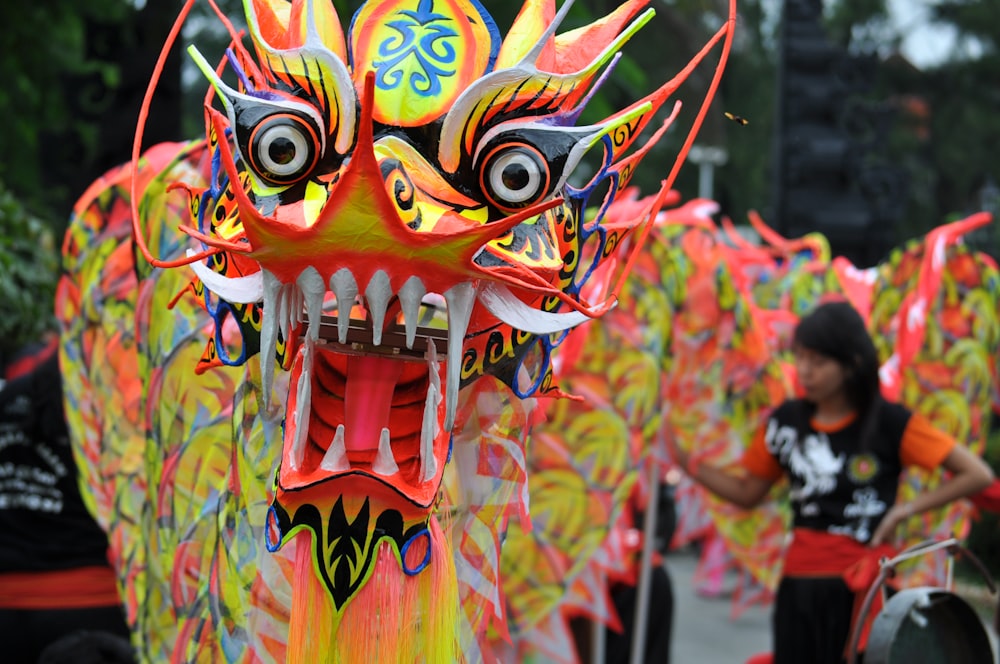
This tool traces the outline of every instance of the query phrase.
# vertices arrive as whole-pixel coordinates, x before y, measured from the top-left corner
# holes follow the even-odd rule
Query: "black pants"
[[[835,577],[814,578],[782,578],[778,588],[773,619],[774,651],[774,664],[841,664],[844,660],[847,642],[850,637],[852,615],[855,596],[842,579]]]
[[[8,664],[36,664],[43,649],[61,638],[82,630],[108,632],[128,639],[129,635],[122,608],[117,606],[108,607],[58,610],[24,610],[0,609],[0,638],[3,644],[0,660]]]
[[[643,660],[646,664],[669,664],[672,632],[673,597],[671,581],[665,567],[654,566],[650,589],[645,656]],[[612,589],[612,598],[624,629],[623,634],[607,629],[604,664],[626,664],[630,661],[633,632],[635,621],[635,609],[637,590],[635,586],[620,585]],[[591,662],[590,643],[592,623],[586,619],[576,618],[570,622],[580,661],[587,663]]]

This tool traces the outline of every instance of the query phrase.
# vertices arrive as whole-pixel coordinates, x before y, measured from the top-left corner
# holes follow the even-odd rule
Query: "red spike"
[[[195,0],[187,0],[179,13],[159,55],[144,96],[139,115],[132,148],[131,168],[132,176],[130,186],[130,205],[132,217],[133,236],[137,246],[145,259],[155,267],[171,267],[190,264],[194,260],[170,261],[163,261],[152,256],[139,225],[138,202],[138,181],[135,175],[138,170],[144,132],[147,121],[153,94],[164,69],[166,60],[193,5]],[[217,249],[209,252],[203,252],[199,260],[215,254]]]
[[[370,71],[366,73],[360,101],[361,109],[354,153],[352,159],[362,159],[365,166],[375,165],[377,168],[377,160],[374,153],[373,118],[375,99],[375,71]]]
[[[476,249],[488,242],[499,238],[521,223],[530,218],[537,216],[562,205],[565,201],[561,196],[554,199],[532,206],[502,220],[462,230],[455,234],[457,238],[469,238],[470,244],[474,244]]]
[[[625,25],[648,4],[650,0],[630,0],[603,18],[572,32],[556,36],[554,40],[556,49],[554,73],[572,73],[583,69],[618,37]]]
[[[673,85],[675,89],[707,55],[710,50],[724,37],[722,50],[711,83],[694,122],[655,201],[649,217],[641,228],[610,297],[616,299],[632,269],[641,249],[653,226],[657,215],[665,202],[667,193],[671,189],[702,124],[717,90],[730,53],[737,19],[736,0],[730,0],[727,21],[706,45],[678,75],[661,90]]]

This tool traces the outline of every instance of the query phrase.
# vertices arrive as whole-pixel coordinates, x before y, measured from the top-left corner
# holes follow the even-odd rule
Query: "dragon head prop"
[[[195,287],[217,326],[199,369],[240,364],[258,354],[263,400],[282,416],[283,444],[266,531],[268,548],[277,549],[301,529],[312,530],[315,568],[339,611],[371,575],[377,550],[388,541],[406,574],[419,575],[431,558],[431,518],[449,457],[460,388],[487,375],[506,383],[520,398],[552,389],[549,357],[568,329],[611,308],[618,288],[583,288],[602,262],[614,261],[625,237],[655,217],[655,209],[621,224],[583,217],[589,204],[605,209],[628,183],[636,166],[675,118],[680,104],[658,128],[649,126],[660,108],[715,44],[724,39],[726,60],[734,16],[678,76],[631,106],[594,125],[577,126],[584,107],[618,60],[620,47],[654,14],[645,0],[630,0],[601,20],[557,36],[571,1],[556,11],[554,0],[528,0],[504,39],[488,13],[476,0],[390,0],[365,2],[345,33],[329,0],[244,0],[249,39],[237,35],[217,68],[192,47],[190,54],[213,86],[205,106],[211,176],[206,187],[178,183],[189,195],[192,223],[181,229],[196,241],[185,259],[163,262],[150,256],[134,209],[139,247],[154,266],[191,265],[198,277]],[[277,370],[289,371],[289,392],[271,400]],[[588,151],[597,153],[599,166],[584,178],[579,167]],[[222,329],[235,323],[241,333],[239,348],[224,342]],[[683,151],[690,145],[707,105],[707,98]],[[684,155],[680,155],[663,189],[668,189]],[[599,302],[582,296],[600,291]]]

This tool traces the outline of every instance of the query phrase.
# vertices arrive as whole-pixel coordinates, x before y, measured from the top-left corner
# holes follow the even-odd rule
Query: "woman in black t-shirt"
[[[676,461],[693,479],[723,499],[748,509],[758,505],[782,476],[789,477],[794,529],[776,598],[774,620],[774,664],[836,664],[843,660],[859,589],[849,587],[845,579],[858,566],[888,551],[887,543],[898,524],[913,515],[942,506],[983,489],[992,481],[992,472],[984,462],[931,425],[926,418],[881,398],[876,350],[860,315],[846,302],[824,303],[802,319],[795,331],[793,346],[795,368],[805,397],[780,404],[746,450],[740,472],[691,463],[697,457],[675,450]],[[896,502],[901,468],[910,464],[930,468],[943,467],[950,476],[937,487],[904,504]]]

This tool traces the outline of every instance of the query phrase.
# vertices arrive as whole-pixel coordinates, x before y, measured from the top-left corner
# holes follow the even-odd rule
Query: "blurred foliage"
[[[128,0],[39,0],[27,3],[4,3],[0,14],[4,27],[0,34],[0,67],[5,73],[5,83],[0,88],[0,116],[5,121],[0,137],[0,178],[12,192],[33,208],[41,212],[52,213],[50,202],[55,192],[43,185],[43,170],[47,165],[44,135],[56,133],[78,146],[79,163],[86,163],[86,155],[94,149],[98,134],[94,124],[80,119],[75,110],[82,105],[101,104],[103,99],[91,95],[91,86],[80,86],[79,81],[87,80],[112,89],[119,83],[119,70],[112,57],[102,53],[91,38],[97,26],[123,21],[130,7]],[[128,35],[123,33],[119,41],[127,41]],[[79,83],[71,86],[66,83],[74,79]]]
[[[995,156],[995,146],[1000,144],[1000,20],[1000,0],[946,0],[933,6],[933,17],[946,28],[951,27],[958,36],[956,46],[948,59],[934,67],[918,69],[897,54],[889,54],[884,60],[879,83],[880,94],[897,108],[898,116],[892,139],[896,157],[911,176],[911,190],[908,205],[908,223],[900,230],[905,237],[921,234],[951,217],[962,216],[983,209],[981,194],[987,181],[1000,182],[1000,163]],[[998,256],[1000,247],[996,230],[990,229],[971,239],[975,247]]]
[[[729,155],[728,162],[716,173],[715,192],[723,214],[732,218],[737,224],[746,224],[748,210],[758,210],[766,214],[772,193],[771,174],[773,154],[772,141],[776,118],[776,97],[774,93],[777,78],[776,25],[768,25],[763,3],[759,0],[744,0],[738,4],[740,13],[737,36],[716,107],[718,116],[724,118],[724,111],[746,118],[749,124],[743,125],[723,120],[723,130],[718,140],[710,144],[725,146]]]
[[[42,333],[54,329],[53,303],[59,264],[58,252],[52,231],[45,223],[30,214],[18,200],[0,182],[0,300],[3,304],[3,314],[0,318],[0,356],[14,350],[27,343],[40,339]]]

